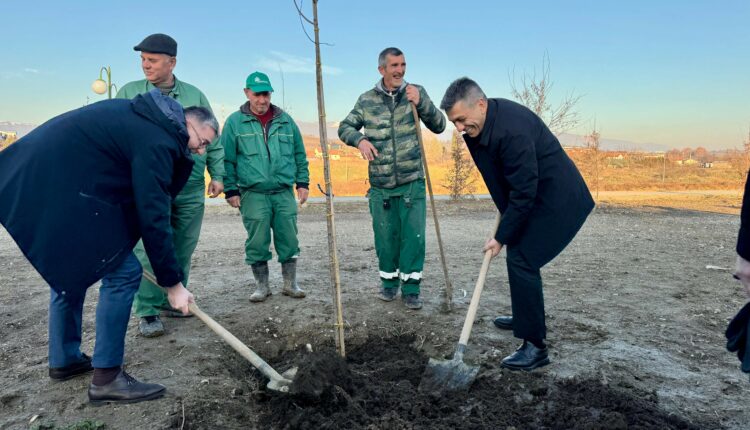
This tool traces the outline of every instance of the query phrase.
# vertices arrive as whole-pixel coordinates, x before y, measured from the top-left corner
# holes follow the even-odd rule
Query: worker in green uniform
[[[206,192],[204,174],[207,167],[211,178],[207,192],[213,199],[223,192],[224,160],[224,151],[219,140],[215,139],[208,147],[204,155],[193,154],[194,166],[190,177],[184,188],[172,202],[170,215],[177,261],[184,273],[183,284],[187,287],[192,255],[198,243],[204,211],[205,196]],[[177,42],[166,34],[152,34],[133,49],[141,52],[141,64],[146,79],[128,83],[119,90],[116,97],[129,99],[157,88],[165,95],[173,98],[184,107],[199,106],[211,109],[206,96],[196,87],[177,79],[173,72],[176,62]],[[146,337],[155,337],[164,334],[164,327],[159,315],[178,317],[184,315],[171,309],[165,291],[160,287],[143,278],[134,300],[134,312],[139,318],[139,332]],[[133,251],[145,270],[153,273],[142,243],[140,241]]]
[[[296,273],[299,245],[297,234],[297,204],[294,194],[295,185],[300,205],[306,202],[309,192],[309,170],[303,141],[298,127],[289,114],[271,103],[272,86],[267,75],[260,72],[254,72],[247,77],[244,91],[248,101],[228,117],[224,125],[221,143],[225,150],[226,190],[225,194],[228,204],[235,208],[239,208],[248,237],[245,243],[246,263],[251,266],[256,283],[256,289],[250,297],[250,302],[263,302],[270,294],[268,261],[273,257],[270,251],[271,231],[278,260],[282,266],[283,285],[282,294],[296,298],[305,298],[305,293],[296,283]]]
[[[417,128],[411,106],[415,105],[420,118],[433,133],[441,133],[445,128],[445,118],[430,100],[425,89],[418,85],[405,83],[404,79],[406,64],[403,52],[396,47],[383,49],[378,58],[378,69],[382,77],[374,87],[360,96],[351,112],[340,124],[338,131],[339,138],[348,145],[359,149],[363,157],[369,161],[368,170],[370,184],[369,203],[381,283],[380,299],[391,302],[397,296],[400,285],[402,298],[407,308],[416,310],[421,308],[423,303],[419,296],[425,255],[425,225],[426,219],[425,186],[420,147],[417,135]]]

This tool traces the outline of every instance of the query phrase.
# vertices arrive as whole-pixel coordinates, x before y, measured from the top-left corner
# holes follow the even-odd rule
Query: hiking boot
[[[160,336],[164,334],[165,330],[163,324],[160,319],[158,315],[153,315],[140,318],[139,325],[139,331],[144,337],[151,338]]]
[[[160,384],[153,384],[140,382],[128,374],[122,369],[114,380],[105,385],[98,386],[91,383],[88,392],[89,401],[93,406],[98,406],[109,403],[134,403],[158,398],[163,396],[167,388]]]
[[[378,298],[384,301],[389,302],[393,301],[396,297],[398,293],[398,288],[396,287],[392,288],[388,288],[382,287]]]
[[[250,302],[261,302],[265,301],[267,297],[271,295],[271,292],[269,286],[269,271],[267,262],[262,262],[251,265],[253,275],[256,281],[256,289],[250,297]]]
[[[300,289],[296,281],[296,271],[297,259],[292,259],[282,264],[282,271],[283,283],[282,294],[288,296],[295,298],[304,298],[307,294],[301,289]]]
[[[423,305],[423,301],[420,299],[418,294],[411,294],[403,295],[402,293],[402,299],[405,305],[409,309],[416,310],[421,309]]]
[[[91,357],[83,353],[82,354],[82,360],[78,362],[62,367],[56,368],[49,368],[49,377],[54,380],[59,381],[64,381],[73,378],[73,377],[87,373],[93,370],[91,363]]]

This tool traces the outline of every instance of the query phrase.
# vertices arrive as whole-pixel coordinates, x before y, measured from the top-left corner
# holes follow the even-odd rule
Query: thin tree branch
[[[301,10],[301,5],[298,5],[296,0],[293,0],[293,2],[297,10],[300,17],[300,19],[305,18],[303,19],[309,23],[309,24],[314,25],[314,22],[305,16]]]
[[[314,25],[314,22],[312,21],[303,14],[301,10],[301,5],[303,0],[300,0],[300,5],[297,4],[297,0],[292,0],[298,12],[299,17],[301,26],[306,36],[311,43],[315,44],[315,41],[311,38],[306,29],[303,19],[309,23],[309,24]],[[333,44],[324,42],[318,42],[322,45],[330,46],[334,46]]]

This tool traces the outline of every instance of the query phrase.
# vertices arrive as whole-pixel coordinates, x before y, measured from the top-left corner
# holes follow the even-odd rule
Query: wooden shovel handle
[[[480,297],[481,296],[492,255],[492,251],[488,249],[485,253],[480,273],[475,286],[470,304],[460,337],[459,344],[466,346],[468,342],[471,332],[477,311]],[[498,212],[495,219],[494,227],[489,237],[494,237],[500,222],[501,217],[499,212]]]
[[[246,359],[263,374],[270,379],[280,381],[285,379],[269,365],[264,360],[227,330],[205,313],[194,303],[189,303],[189,310],[209,327],[213,331],[222,338],[225,342]]]
[[[411,103],[412,113],[414,118],[425,176],[434,222],[439,249],[440,259],[445,281],[444,298],[444,307],[446,311],[450,311],[452,307],[453,288],[448,275],[447,262],[445,255],[438,216],[428,167],[426,153],[421,130],[419,115],[415,104]]]
[[[189,310],[209,327],[213,331],[221,337],[225,342],[246,359],[263,374],[270,379],[280,381],[285,379],[269,365],[264,360],[218,323],[200,309],[196,303],[189,303]],[[156,285],[159,285],[154,275],[148,271],[143,270],[143,277]]]

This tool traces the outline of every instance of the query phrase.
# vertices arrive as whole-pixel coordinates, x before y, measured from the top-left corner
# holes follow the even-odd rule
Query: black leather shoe
[[[54,380],[59,381],[64,381],[73,378],[73,377],[87,373],[93,370],[91,363],[91,357],[85,354],[82,354],[83,360],[64,367],[56,368],[49,368],[49,377]]]
[[[511,316],[499,316],[495,318],[493,322],[496,327],[500,329],[508,330],[512,330],[513,326],[513,317]]]
[[[546,348],[540,349],[530,342],[524,340],[524,343],[512,354],[501,361],[501,366],[513,370],[519,370],[530,371],[536,368],[544,366],[550,363],[548,356],[548,349]]]
[[[110,403],[135,403],[143,401],[155,399],[163,396],[167,388],[160,384],[153,384],[140,382],[128,374],[122,369],[114,380],[108,384],[101,386],[91,384],[88,391],[89,401],[92,405],[98,406]]]

